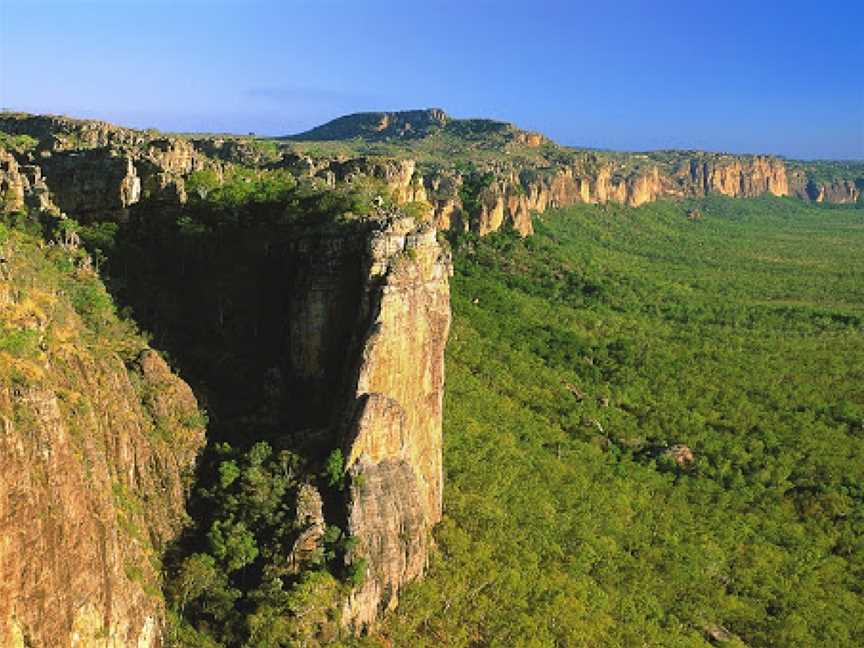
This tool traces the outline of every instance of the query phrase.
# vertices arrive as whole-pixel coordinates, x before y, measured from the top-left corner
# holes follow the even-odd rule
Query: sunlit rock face
[[[155,648],[161,646],[165,607],[160,594],[159,553],[176,536],[185,518],[185,483],[203,439],[203,429],[196,423],[197,403],[188,386],[177,378],[154,351],[144,351],[130,368],[114,356],[99,357],[69,343],[48,349],[45,368],[25,383],[0,385],[0,645],[42,648],[74,646]]]
[[[442,447],[442,409],[444,374],[444,352],[450,324],[449,277],[452,271],[449,255],[438,245],[435,228],[428,224],[417,225],[412,219],[394,219],[370,238],[368,249],[368,281],[365,300],[369,318],[356,384],[356,406],[346,445],[352,483],[349,510],[349,531],[361,540],[354,553],[369,561],[365,580],[348,602],[345,618],[356,627],[370,624],[381,606],[392,607],[397,604],[399,588],[421,575],[427,561],[429,529],[441,519],[443,478]]]
[[[285,357],[282,368],[291,410],[303,414],[303,428],[331,430],[327,435],[342,446],[351,483],[344,502],[348,533],[359,540],[347,561],[365,561],[363,584],[353,590],[343,609],[342,623],[359,630],[374,623],[382,609],[397,605],[399,589],[422,575],[428,559],[430,529],[441,519],[443,480],[442,445],[442,409],[444,374],[444,352],[450,324],[449,277],[452,271],[449,253],[438,243],[435,226],[396,212],[380,214],[340,233],[302,233],[288,247]]]

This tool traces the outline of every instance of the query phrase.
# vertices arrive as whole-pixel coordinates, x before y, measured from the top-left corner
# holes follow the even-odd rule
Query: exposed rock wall
[[[283,369],[291,411],[304,412],[302,426],[330,438],[342,446],[351,485],[345,502],[348,532],[359,540],[348,561],[366,560],[363,583],[351,595],[343,608],[343,623],[358,630],[375,622],[381,608],[397,605],[399,588],[421,576],[427,561],[430,528],[441,519],[443,486],[442,411],[445,348],[450,322],[449,279],[452,269],[449,254],[438,243],[434,226],[397,213],[380,215],[340,232],[306,232],[288,245],[286,273],[288,294]]]
[[[39,648],[161,646],[164,609],[160,589],[160,552],[175,537],[184,521],[185,482],[204,437],[194,395],[155,352],[145,349],[126,365],[103,338],[93,338],[59,292],[51,292],[30,259],[39,257],[33,250],[26,254],[7,240],[0,283],[0,330],[33,340],[30,351],[0,351],[0,646]]]
[[[124,218],[127,207],[143,199],[178,205],[185,201],[184,177],[196,170],[211,169],[221,176],[226,164],[238,163],[258,167],[285,167],[298,176],[318,177],[331,186],[370,176],[385,183],[397,203],[429,202],[438,228],[472,231],[482,234],[511,226],[523,235],[532,234],[531,214],[579,203],[617,202],[635,207],[662,198],[696,197],[716,193],[732,197],[751,197],[761,195],[792,196],[817,202],[854,203],[860,199],[864,178],[813,181],[805,163],[789,164],[775,157],[716,154],[700,152],[666,152],[658,154],[610,155],[569,151],[553,164],[511,163],[504,159],[480,171],[494,175],[494,181],[482,189],[475,205],[464,205],[463,189],[471,177],[461,170],[422,167],[413,160],[378,157],[312,157],[287,151],[265,151],[251,141],[216,137],[187,139],[122,128],[102,122],[75,120],[61,117],[6,114],[0,117],[0,131],[37,137],[40,155],[28,161],[30,168],[41,167],[42,181],[50,188],[59,209],[82,218]],[[437,129],[452,128],[455,135],[473,124],[473,129],[505,130],[510,138],[530,148],[552,143],[538,134],[521,131],[511,125],[485,120],[451,120],[440,110],[393,113],[369,113],[347,116],[309,133],[312,139],[335,137],[345,129],[372,137],[414,139]]]
[[[0,211],[12,212],[27,208],[31,208],[37,211],[50,213],[58,211],[54,204],[40,167],[33,165],[20,165],[14,156],[0,148]]]
[[[63,212],[87,218],[99,214],[110,214],[119,212],[138,202],[141,196],[141,182],[131,158],[125,155],[102,149],[92,149],[84,151],[66,152],[57,153],[43,160],[41,166],[49,184],[55,201]]]
[[[530,214],[580,203],[597,203],[616,202],[635,207],[661,198],[693,197],[716,193],[733,197],[752,197],[767,193],[779,196],[790,195],[789,183],[783,162],[773,158],[758,156],[746,158],[730,156],[713,156],[707,160],[692,158],[671,173],[666,173],[656,164],[633,171],[611,162],[587,156],[577,163],[548,168],[497,172],[495,180],[481,191],[478,211],[468,215],[460,195],[461,178],[439,173],[424,177],[428,197],[432,203],[437,224],[443,229],[472,230],[483,236],[508,224],[524,236],[532,233]],[[830,196],[848,195],[840,190]]]
[[[864,188],[864,178],[859,178],[858,181],[836,179],[817,182],[809,178],[806,172],[800,169],[794,169],[789,172],[789,184],[790,194],[801,199],[820,203],[853,204],[861,199]]]
[[[34,115],[23,113],[1,113],[0,118],[0,131],[18,135],[27,135],[36,139],[39,143],[39,150],[48,152],[124,146],[137,146],[149,138],[146,132],[117,126],[104,121],[72,119],[64,116],[46,115]]]
[[[399,588],[422,575],[427,559],[430,528],[441,519],[443,478],[442,407],[444,377],[444,353],[450,322],[448,278],[452,272],[449,255],[438,245],[435,228],[427,224],[418,227],[410,218],[396,218],[370,237],[366,297],[371,320],[360,349],[361,360],[356,385],[354,415],[349,427],[346,447],[347,465],[352,477],[349,507],[349,532],[360,540],[350,559],[366,559],[368,564],[363,584],[353,593],[345,608],[345,621],[357,627],[373,623],[381,606],[391,608],[397,604]]]
[[[423,170],[411,160],[360,158],[328,160],[286,156],[285,164],[298,174],[324,178],[331,184],[351,181],[364,175],[384,181],[398,203],[430,202],[437,227],[444,230],[474,231],[482,236],[506,226],[514,228],[524,236],[532,234],[531,214],[579,203],[598,203],[615,202],[635,207],[662,198],[700,197],[713,193],[734,197],[753,197],[767,193],[778,196],[794,195],[809,200],[835,202],[855,202],[860,194],[852,181],[798,188],[782,160],[765,156],[737,156],[713,154],[697,154],[679,159],[676,165],[653,163],[647,158],[636,167],[629,163],[586,154],[570,163],[538,168],[498,165],[484,172],[491,174],[492,180],[478,190],[476,204],[471,209],[465,204],[464,189],[473,178],[453,170]]]

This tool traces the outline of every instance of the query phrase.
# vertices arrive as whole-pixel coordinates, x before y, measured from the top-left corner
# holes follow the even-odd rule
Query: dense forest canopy
[[[439,549],[429,579],[411,589],[383,632],[397,646],[700,646],[709,644],[764,646],[864,645],[864,283],[864,221],[861,210],[813,207],[790,199],[733,200],[714,198],[689,204],[657,203],[635,209],[618,206],[579,206],[539,219],[536,236],[525,239],[506,234],[458,240],[453,291],[455,324],[448,352],[445,409],[446,519],[437,532]]]

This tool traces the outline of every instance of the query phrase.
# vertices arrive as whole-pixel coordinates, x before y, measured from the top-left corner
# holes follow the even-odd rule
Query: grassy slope
[[[461,244],[453,286],[455,323],[449,348],[445,422],[446,518],[438,532],[439,552],[427,581],[408,592],[384,633],[399,646],[580,646],[707,646],[706,627],[720,624],[752,646],[857,645],[864,643],[864,392],[864,260],[862,211],[814,208],[792,200],[709,200],[698,203],[705,218],[692,223],[685,218],[687,206],[659,203],[640,208],[579,206],[544,218],[535,237],[522,241],[504,234]],[[684,442],[695,452],[695,464],[683,469],[663,455],[664,447]]]

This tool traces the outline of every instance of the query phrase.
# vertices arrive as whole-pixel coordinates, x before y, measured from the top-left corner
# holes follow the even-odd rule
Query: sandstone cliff
[[[284,251],[287,286],[285,353],[281,361],[289,407],[299,428],[317,430],[332,445],[342,448],[351,482],[340,513],[331,513],[325,523],[334,524],[344,514],[349,535],[359,540],[346,561],[364,564],[362,584],[351,593],[342,610],[342,623],[357,630],[373,624],[382,608],[395,607],[401,587],[421,576],[427,563],[431,527],[441,518],[443,481],[442,434],[443,362],[450,320],[448,279],[452,271],[449,253],[438,243],[434,226],[396,212],[381,212],[341,231],[320,232],[308,227],[292,237]]]
[[[345,608],[345,621],[358,627],[373,623],[381,606],[391,609],[397,604],[400,587],[422,575],[428,555],[429,531],[441,519],[443,482],[442,405],[444,378],[444,353],[450,322],[448,278],[452,271],[449,256],[436,241],[436,229],[428,224],[418,226],[411,218],[396,218],[369,239],[367,283],[364,300],[370,321],[360,348],[360,363],[355,390],[354,416],[349,426],[346,446],[351,483],[349,503],[349,532],[360,540],[349,560],[364,559],[369,562],[363,584],[353,592]]]
[[[576,154],[566,163],[544,166],[497,163],[468,171],[418,164],[414,160],[361,157],[345,159],[314,158],[293,153],[285,156],[282,163],[297,174],[321,178],[332,185],[364,176],[379,179],[385,183],[392,198],[398,203],[429,202],[437,227],[443,230],[473,231],[481,236],[504,227],[512,227],[524,236],[532,233],[531,214],[575,204],[616,202],[636,207],[655,200],[695,197],[717,194],[733,197],[755,197],[761,195],[792,196],[810,201],[853,204],[859,200],[864,179],[864,168],[860,180],[837,180],[818,182],[809,179],[806,172],[787,168],[785,161],[768,156],[741,156],[701,153],[676,153],[670,156],[605,157],[591,153]]]
[[[222,137],[190,138],[163,135],[155,131],[141,131],[119,127],[105,122],[73,119],[63,117],[2,113],[0,117],[0,133],[32,136],[38,144],[32,152],[17,155],[17,172],[30,178],[29,183],[16,190],[22,197],[32,193],[31,189],[48,188],[56,208],[81,220],[124,220],[128,214],[128,208],[142,200],[157,201],[171,206],[186,202],[184,179],[194,172],[208,170],[221,177],[225,167],[233,164],[264,165],[272,161],[274,152],[251,140],[227,139]],[[0,189],[9,172],[3,173],[15,156],[4,150],[0,155]],[[48,205],[29,205],[45,210]]]
[[[349,594],[342,609],[342,623],[358,631],[374,623],[381,609],[395,607],[401,587],[421,576],[427,563],[431,528],[441,517],[443,482],[441,426],[444,371],[443,358],[450,320],[448,278],[451,272],[449,256],[439,243],[433,223],[386,209],[339,227],[305,225],[294,228],[282,239],[274,239],[252,257],[263,264],[258,272],[278,272],[283,290],[259,296],[276,304],[256,327],[284,335],[281,340],[258,340],[270,347],[284,390],[284,409],[291,412],[289,432],[318,440],[315,446],[343,448],[350,487],[342,496],[341,512],[328,507],[297,553],[297,569],[302,569],[301,555],[313,556],[327,526],[341,526],[358,541],[345,560],[362,567],[362,584]],[[210,158],[184,140],[152,139],[132,150],[121,145],[52,152],[32,167],[37,171],[53,213],[68,213],[82,219],[126,221],[134,208],[136,224],[156,210],[166,214],[183,206],[183,179],[198,169],[223,170],[225,162]],[[426,197],[422,180],[412,160],[368,160],[360,158],[330,162],[319,176],[332,186],[372,178],[393,191],[396,202],[423,202]],[[27,180],[14,156],[7,156],[0,178],[16,197],[9,210],[35,204],[37,185]],[[136,609],[117,609],[112,618],[134,627],[138,618]],[[153,632],[157,637],[161,620],[160,599],[154,593]],[[59,574],[53,588],[62,593],[65,574]],[[200,316],[211,311],[206,304],[193,308]],[[132,496],[140,490],[137,483],[127,487]],[[180,188],[173,193],[160,190],[168,186]],[[282,164],[303,165],[300,158]],[[47,631],[35,620],[35,632]],[[104,492],[104,484],[98,484],[93,491]],[[12,587],[18,597],[22,585]]]
[[[406,199],[398,181],[389,183],[399,201],[425,200],[432,204],[437,224],[442,229],[470,230],[482,235],[508,225],[526,236],[532,232],[530,214],[578,203],[616,202],[633,206],[664,198],[698,197],[713,193],[734,197],[752,197],[764,194],[795,197],[819,202],[854,203],[860,200],[864,177],[864,165],[852,163],[828,163],[839,177],[826,176],[820,170],[825,163],[788,162],[771,156],[718,154],[695,151],[663,151],[631,154],[582,151],[560,147],[537,133],[524,132],[510,124],[490,120],[452,119],[436,109],[395,113],[364,113],[346,116],[307,132],[285,139],[342,142],[388,142],[381,150],[415,158],[422,193],[415,190]],[[346,160],[319,158],[306,164],[305,172],[322,177],[338,177],[331,167],[343,167]],[[485,178],[481,187],[473,186],[479,178]],[[303,143],[296,143],[294,149],[303,150]]]
[[[559,147],[541,135],[523,131],[510,124],[488,120],[456,120],[437,109],[391,113],[362,113],[341,118],[268,149],[251,139],[214,137],[181,138],[123,128],[100,122],[14,114],[0,115],[0,132],[31,135],[40,145],[26,160],[18,156],[19,167],[50,188],[58,208],[81,219],[124,219],[129,206],[145,199],[178,205],[186,201],[185,180],[193,171],[212,170],[219,178],[230,165],[289,169],[294,175],[318,178],[330,186],[368,176],[382,182],[397,203],[428,203],[439,229],[471,230],[482,235],[508,225],[526,236],[532,232],[531,214],[579,203],[615,202],[636,206],[659,199],[693,197],[715,193],[732,197],[752,197],[764,194],[795,197],[818,202],[855,203],[861,200],[864,172],[862,165],[844,164],[841,177],[825,177],[818,172],[820,163],[788,162],[771,156],[722,154],[693,151],[663,151],[640,154],[595,153]],[[346,141],[389,142],[391,156],[303,153],[303,141]],[[474,164],[443,164],[435,156],[449,154],[478,160]],[[478,187],[477,179],[491,176]]]
[[[160,589],[160,552],[183,525],[186,482],[203,439],[202,420],[190,388],[173,374],[162,359],[116,320],[100,295],[101,287],[86,265],[68,266],[83,261],[70,246],[43,247],[32,237],[3,230],[0,278],[0,645],[14,647],[160,647],[164,610]]]

